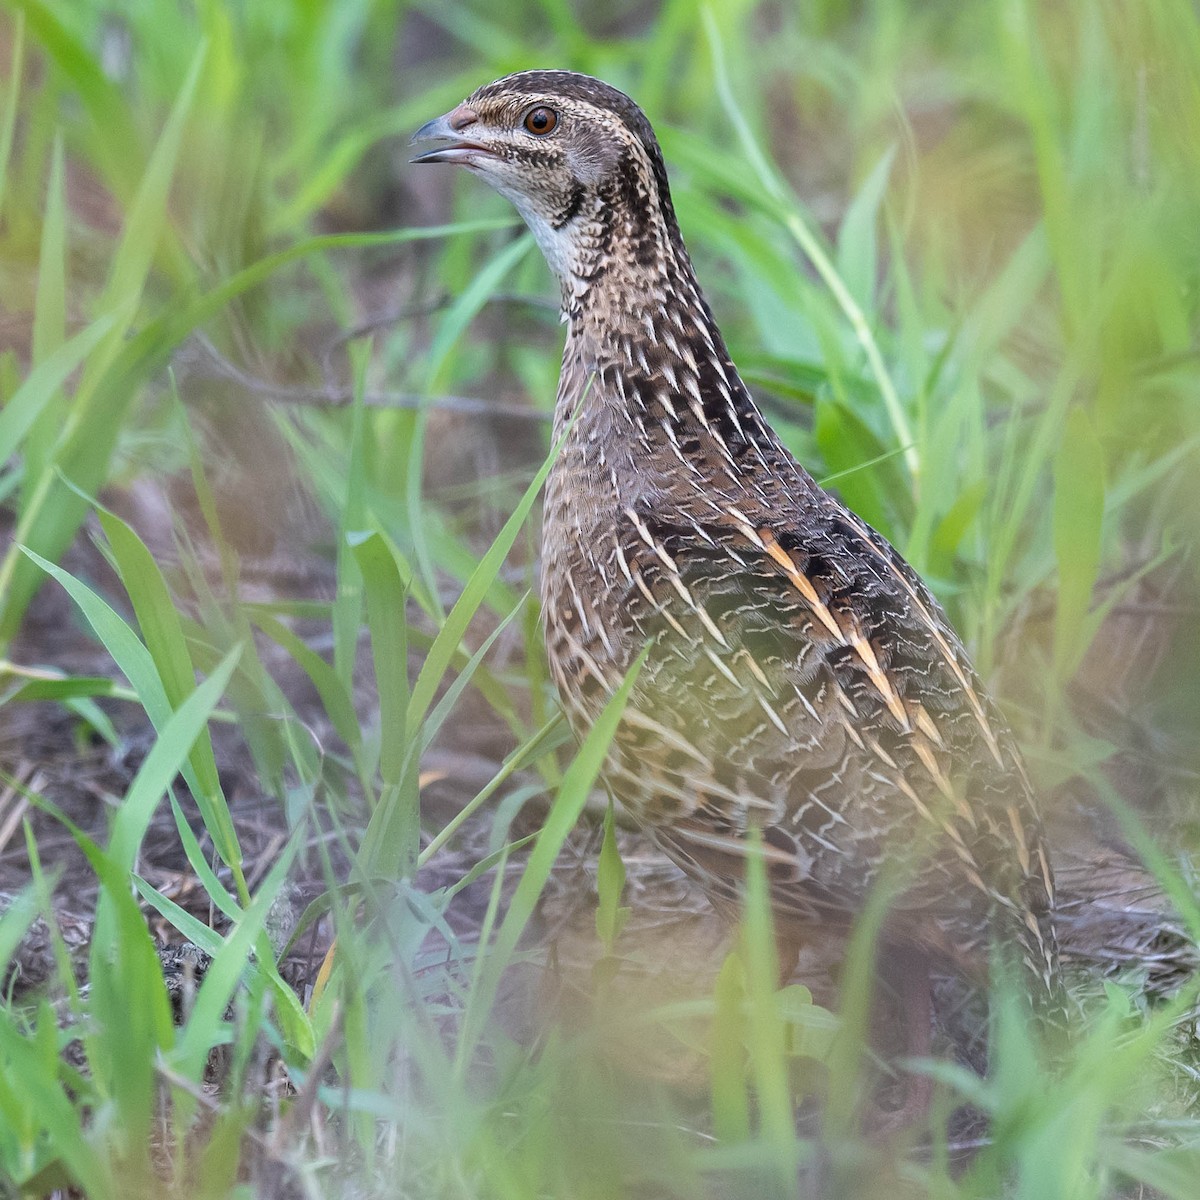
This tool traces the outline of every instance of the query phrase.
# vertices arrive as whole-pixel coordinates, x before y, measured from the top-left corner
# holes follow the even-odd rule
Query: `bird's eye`
[[[558,115],[554,110],[544,106],[537,106],[529,111],[524,118],[524,128],[536,136],[545,136],[554,130],[558,123]]]

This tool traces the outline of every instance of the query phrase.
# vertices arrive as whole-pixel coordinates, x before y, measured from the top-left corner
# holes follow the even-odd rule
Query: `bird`
[[[906,991],[917,1026],[909,1051],[928,1046],[930,972],[937,963],[985,977],[998,952],[1018,979],[1037,1028],[1067,1020],[1056,936],[1054,880],[1033,788],[1013,735],[933,593],[893,546],[804,470],[768,423],[736,369],[693,268],[676,218],[663,154],[648,118],[630,97],[601,80],[565,70],[528,70],[493,81],[413,134],[413,143],[436,143],[412,162],[458,164],[513,202],[559,282],[566,335],[553,420],[559,450],[545,485],[540,584],[545,640],[551,674],[571,727],[583,735],[644,654],[602,773],[624,809],[721,908],[735,908],[744,892],[748,858],[761,856],[777,931],[851,927],[879,886],[893,889],[880,940],[913,983]]]

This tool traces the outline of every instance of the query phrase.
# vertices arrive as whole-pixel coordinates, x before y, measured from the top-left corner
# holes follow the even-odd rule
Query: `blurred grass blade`
[[[474,813],[517,771],[531,765],[536,758],[549,755],[570,737],[560,710],[520,746],[508,755],[500,769],[487,784],[452,817],[430,840],[418,856],[418,866],[424,866],[455,834]],[[507,829],[505,806],[515,797],[519,798],[524,794],[535,794],[544,790],[541,785],[533,785],[529,791],[518,789],[509,795],[499,807],[497,821],[503,829]],[[496,838],[500,836],[494,828],[489,844],[493,848],[499,848]],[[559,740],[554,740],[554,733],[560,734]],[[511,812],[506,817],[511,820]]]
[[[431,239],[477,230],[510,227],[512,221],[467,223],[463,225],[402,230],[381,234],[329,235],[313,238],[253,263],[194,301],[167,310],[124,343],[83,404],[78,396],[57,455],[57,467],[85,493],[94,494],[102,488],[116,438],[141,385],[165,365],[174,349],[198,326],[221,310],[232,299],[265,280],[286,264],[336,246],[388,245]],[[25,497],[13,543],[24,543],[49,559],[57,557],[73,537],[85,510],[75,496],[63,495],[48,467]],[[13,635],[38,584],[37,573],[26,570],[14,545],[0,563],[0,646]]]
[[[109,279],[99,305],[111,323],[106,337],[88,356],[55,451],[55,462],[46,461],[37,477],[26,479],[15,539],[55,559],[70,540],[87,510],[82,500],[56,484],[55,465],[85,493],[96,494],[106,480],[109,462],[129,406],[135,398],[138,380],[122,379],[117,387],[109,372],[128,350],[125,336],[136,311],[167,220],[169,189],[203,58],[203,46],[198,51],[157,144],[125,222],[123,236],[115,252]],[[0,644],[15,633],[25,607],[40,581],[37,573],[11,550],[0,567]]]
[[[17,949],[33,922],[38,916],[38,902],[33,882],[16,894],[6,898],[6,902],[0,910],[0,961],[7,964],[12,963]]]
[[[82,1111],[75,1106],[53,1071],[46,1070],[39,1041],[31,1037],[24,1020],[19,1026],[8,1009],[0,1009],[0,1091],[8,1102],[3,1107],[29,1115],[32,1126],[45,1137],[53,1154],[60,1158],[75,1184],[97,1200],[116,1200],[129,1193],[115,1184],[110,1160],[85,1134]],[[25,1159],[26,1179],[34,1177],[45,1167],[47,1158],[31,1152]],[[57,1023],[53,1009],[47,1004],[40,1014],[39,1025],[55,1031]],[[29,1194],[47,1194],[59,1185],[46,1189],[42,1180]],[[26,1180],[16,1176],[11,1182],[20,1187]],[[29,1148],[36,1152],[38,1137]]]
[[[457,672],[455,678],[424,721],[419,738],[413,744],[410,754],[423,752],[433,741],[464,691],[472,682],[491,648],[512,622],[525,608],[532,594],[528,591],[518,599],[516,606],[495,625],[484,640]]]
[[[359,532],[370,528],[371,522],[366,509],[365,495],[369,474],[366,463],[366,420],[364,403],[371,344],[368,339],[354,339],[348,347],[353,384],[349,437],[344,474],[341,479],[342,493],[338,516],[336,572],[337,586],[332,613],[333,651],[333,668],[348,692],[353,689],[365,599],[361,568],[353,552],[352,540]]]
[[[303,843],[303,838],[293,835],[234,928],[217,952],[200,988],[189,1020],[178,1040],[172,1057],[188,1077],[197,1080],[201,1079],[213,1032],[222,1020],[235,989],[246,970],[252,951],[256,953],[258,969],[266,972],[283,1030],[290,1044],[307,1060],[315,1051],[315,1036],[311,1025],[294,991],[281,980],[275,965],[275,951],[264,931],[273,905]]]
[[[291,656],[311,681],[336,732],[352,751],[357,751],[361,744],[361,728],[351,695],[331,666],[288,627],[261,608],[249,608],[248,612],[253,623],[268,637]]]
[[[108,696],[114,694],[115,689],[112,680],[102,676],[74,676],[55,671],[29,667],[0,660],[0,705],[10,702],[60,700],[82,697]]]
[[[466,1069],[493,1004],[500,979],[535,908],[564,842],[577,822],[597,778],[647,653],[642,652],[593,724],[563,779],[482,969],[470,993],[459,1036],[456,1065],[459,1074]]]
[[[467,288],[457,297],[440,322],[426,362],[424,392],[432,395],[440,385],[443,371],[454,348],[472,320],[491,298],[502,281],[529,252],[534,244],[532,234],[526,232],[509,243],[476,274]]]
[[[746,880],[741,935],[747,1008],[746,1033],[750,1066],[763,1140],[772,1148],[773,1170],[794,1178],[795,1131],[785,1029],[778,1004],[779,962],[775,938],[773,915],[761,838],[754,829],[745,859]]]
[[[170,233],[169,214],[170,189],[182,146],[186,123],[191,110],[207,49],[203,42],[195,51],[177,96],[148,162],[137,192],[126,213],[121,237],[115,249],[106,286],[97,303],[101,311],[123,310],[132,321],[134,304],[142,297],[156,255],[160,252],[165,236]],[[80,387],[81,394],[88,395],[93,385],[119,352],[126,330],[120,327],[114,333],[109,345],[89,363]]]
[[[598,861],[596,927],[598,936],[607,956],[614,955],[616,941],[628,919],[631,909],[620,905],[626,883],[626,871],[616,839],[614,807],[611,798],[604,817],[602,842]]]
[[[128,106],[118,87],[106,77],[97,59],[42,0],[15,0],[15,5],[21,10],[38,45],[75,86],[95,132],[93,142],[101,166],[118,195],[125,199],[134,181],[131,175],[140,158],[141,143]]]
[[[201,846],[197,835],[192,829],[173,791],[169,798],[177,834],[188,861],[204,888],[205,892],[215,909],[221,912],[231,921],[239,920],[243,908],[237,898],[232,895],[218,877],[214,866],[210,864]]]
[[[25,23],[23,13],[18,13],[12,27],[8,85],[4,99],[3,113],[0,117],[0,214],[3,214],[6,194],[9,168],[13,145],[24,66],[24,43]]]
[[[63,143],[60,134],[55,138],[46,193],[46,202],[39,257],[32,340],[32,362],[41,363],[66,341],[67,316],[66,207]],[[45,469],[65,418],[65,403],[61,392],[57,391],[52,399],[43,406],[31,429],[23,450],[23,470],[27,477],[36,478]],[[4,460],[4,438],[0,436],[0,461]]]
[[[1054,496],[1053,519],[1054,545],[1059,574],[1059,586],[1055,614],[1054,662],[1059,679],[1066,680],[1073,673],[1087,647],[1084,635],[1092,593],[1099,575],[1102,557],[1102,529],[1105,506],[1105,457],[1092,423],[1083,407],[1075,406],[1069,411],[1054,466]]]
[[[877,342],[861,307],[850,292],[825,250],[804,219],[793,196],[761,151],[730,87],[720,34],[711,11],[706,7],[702,13],[713,60],[715,81],[726,115],[737,133],[744,152],[767,195],[773,197],[779,206],[779,219],[826,284],[850,324],[856,339],[861,346],[877,384],[897,441],[915,486],[920,474],[920,459],[917,445],[894,383],[886,367]]]
[[[139,875],[133,874],[132,883],[145,902],[185,938],[210,955],[218,954],[225,940],[211,927],[155,888]]]
[[[744,1013],[746,1001],[742,959],[735,953],[726,956],[713,987],[715,1012],[711,1030],[710,1073],[714,1131],[722,1142],[732,1144],[748,1141],[751,1135],[750,1098],[747,1085],[746,1038]]]
[[[872,313],[876,305],[875,293],[878,275],[877,233],[880,214],[895,157],[896,147],[892,145],[887,148],[865,180],[847,210],[838,232],[837,251],[837,268],[850,294],[855,297],[865,312]]]
[[[36,421],[53,402],[58,391],[66,380],[111,331],[117,323],[114,315],[110,314],[99,318],[56,349],[37,365],[0,411],[0,464],[14,458],[20,450],[22,441]],[[4,566],[12,570],[7,559]],[[5,580],[0,575],[0,588]]]

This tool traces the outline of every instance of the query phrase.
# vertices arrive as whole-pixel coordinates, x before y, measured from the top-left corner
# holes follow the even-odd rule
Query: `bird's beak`
[[[450,143],[420,154],[410,160],[414,163],[426,163],[449,162],[470,165],[483,156],[490,156],[491,152],[485,147],[462,136],[462,131],[467,129],[478,121],[478,114],[464,103],[450,112],[426,123],[416,131],[410,140],[410,144],[433,141]]]

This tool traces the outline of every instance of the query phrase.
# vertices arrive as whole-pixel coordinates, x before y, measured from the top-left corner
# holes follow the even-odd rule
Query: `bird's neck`
[[[585,427],[590,414],[623,439],[632,433],[641,443],[711,444],[732,463],[776,440],[754,403],[733,364],[674,223],[673,215],[654,208],[650,216],[636,218],[618,208],[597,215],[591,235],[577,242],[570,269],[559,273],[568,332],[556,419],[560,428],[578,407]]]

